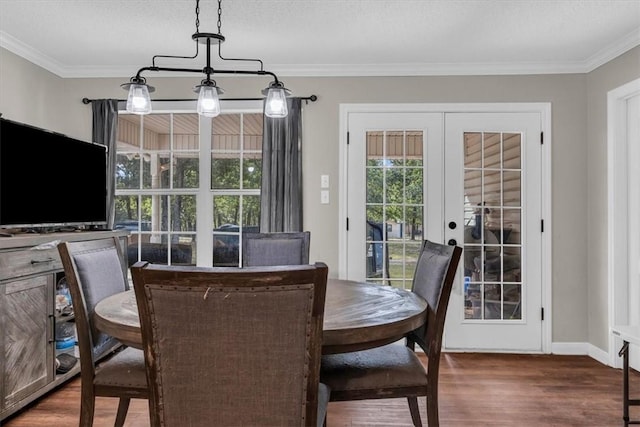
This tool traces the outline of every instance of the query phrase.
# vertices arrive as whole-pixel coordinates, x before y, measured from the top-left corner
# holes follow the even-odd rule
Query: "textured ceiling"
[[[500,74],[587,72],[640,44],[640,0],[530,0],[524,1],[474,0],[224,0],[222,6],[223,57],[262,58],[266,69],[282,76]],[[160,54],[192,56],[196,51],[190,35],[195,31],[195,0],[0,0],[0,45],[63,77],[125,77],[150,64],[153,55]],[[201,0],[200,31],[217,32],[217,1]],[[202,68],[204,58],[182,62],[159,60],[158,65]],[[214,68],[242,68],[235,65],[221,67],[214,62]]]

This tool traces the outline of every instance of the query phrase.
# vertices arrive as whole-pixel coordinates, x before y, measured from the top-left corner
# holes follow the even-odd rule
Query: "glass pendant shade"
[[[218,94],[218,90],[216,86],[200,85],[198,93],[197,109],[197,113],[206,117],[215,117],[219,115],[221,110],[220,107],[220,103]]]
[[[151,102],[148,88],[146,84],[135,84],[133,83],[129,85],[129,90],[127,100],[126,109],[129,113],[142,115],[150,113],[152,109],[151,106]]]
[[[267,98],[265,104],[265,116],[273,118],[279,118],[286,117],[288,114],[287,102],[284,88],[280,87],[269,87],[267,94]]]

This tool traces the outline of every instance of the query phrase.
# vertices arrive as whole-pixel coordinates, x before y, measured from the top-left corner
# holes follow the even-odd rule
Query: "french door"
[[[542,279],[541,236],[542,232],[540,115],[536,113],[447,113],[445,137],[446,151],[446,195],[444,199],[448,229],[455,223],[456,240],[464,247],[461,275],[452,293],[445,328],[444,344],[446,349],[475,349],[499,351],[542,351]]]
[[[445,330],[444,347],[450,350],[501,351],[542,351],[541,182],[540,113],[456,113],[442,112],[393,112],[351,113],[347,115],[349,139],[346,164],[346,214],[348,225],[344,255],[346,278],[410,289],[421,239],[459,244],[464,250],[450,302]]]

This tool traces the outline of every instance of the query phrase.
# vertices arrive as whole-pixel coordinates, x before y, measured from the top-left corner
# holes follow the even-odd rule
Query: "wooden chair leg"
[[[438,392],[437,385],[428,387],[427,398],[426,396],[427,415],[428,427],[439,427],[438,401]]]
[[[416,427],[422,427],[422,423],[419,411],[417,397],[407,397],[407,399],[413,424]]]
[[[87,397],[83,395],[81,398],[81,403],[79,423],[79,427],[92,427],[93,423],[95,407],[95,397],[93,396]]]
[[[123,427],[124,423],[128,410],[130,402],[130,398],[120,398],[115,422],[114,427]]]

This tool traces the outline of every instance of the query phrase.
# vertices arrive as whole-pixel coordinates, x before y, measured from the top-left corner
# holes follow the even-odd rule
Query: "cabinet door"
[[[2,347],[2,359],[0,373],[2,379],[0,387],[1,409],[7,409],[54,379],[54,349],[52,329],[54,274],[45,274],[21,280],[11,281],[0,285],[0,313],[2,328],[0,335],[0,343]]]

